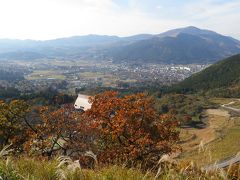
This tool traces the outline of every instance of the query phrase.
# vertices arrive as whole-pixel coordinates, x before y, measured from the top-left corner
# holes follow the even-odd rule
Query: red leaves
[[[154,100],[144,94],[127,95],[123,97],[119,97],[118,93],[113,91],[108,91],[91,98],[89,100],[92,104],[92,108],[84,113],[75,112],[73,108],[66,106],[56,110],[52,111],[47,107],[42,107],[39,112],[40,117],[42,122],[35,126],[37,132],[29,133],[31,138],[25,146],[29,149],[31,145],[35,145],[35,149],[45,152],[54,152],[57,144],[58,149],[75,153],[69,155],[85,153],[88,149],[97,154],[99,161],[103,163],[112,163],[118,161],[136,162],[141,161],[148,161],[155,158],[157,163],[162,154],[172,152],[176,148],[175,144],[178,139],[178,132],[176,128],[178,124],[173,115],[165,114],[162,115],[158,114],[154,107]]]
[[[49,155],[53,155],[53,152],[61,150],[62,151],[71,150],[78,146],[79,148],[86,147],[86,143],[79,142],[79,141],[84,141],[85,134],[88,129],[88,123],[84,119],[82,115],[78,112],[71,106],[66,105],[59,109],[51,111],[49,107],[41,107],[39,110],[39,114],[41,122],[35,125],[35,130],[37,131],[32,131],[32,129],[29,129],[30,138],[26,144],[26,150],[29,151],[38,153],[40,151],[41,154],[47,153]]]
[[[114,158],[121,159],[124,157],[130,160],[134,161],[138,159],[142,159],[154,152],[153,156],[161,156],[162,153],[169,153],[176,148],[172,145],[178,140],[178,133],[176,129],[177,124],[175,118],[171,115],[166,114],[164,115],[159,115],[154,108],[154,103],[153,99],[148,97],[144,94],[129,95],[121,98],[119,97],[117,92],[109,91],[91,98],[92,108],[86,112],[87,116],[92,120],[93,127],[99,130],[101,139],[107,146],[103,147],[103,151],[100,155],[101,159],[110,160],[109,156],[113,156]],[[166,146],[171,144],[171,147]]]

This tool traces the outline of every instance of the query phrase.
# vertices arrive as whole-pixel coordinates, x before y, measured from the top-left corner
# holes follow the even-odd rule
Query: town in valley
[[[43,91],[49,88],[57,90],[59,92],[63,92],[69,94],[75,94],[78,90],[99,87],[123,89],[142,87],[156,83],[161,86],[167,86],[181,81],[193,74],[200,71],[209,66],[209,64],[188,64],[184,65],[164,64],[123,63],[114,63],[110,61],[95,61],[73,60],[56,60],[40,59],[42,60],[28,61],[2,61],[0,67],[0,74],[1,88],[12,88],[16,89],[22,93],[29,93],[35,91]],[[15,80],[11,82],[11,78]]]

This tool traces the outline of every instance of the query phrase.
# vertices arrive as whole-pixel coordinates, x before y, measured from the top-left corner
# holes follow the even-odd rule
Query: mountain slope
[[[206,91],[211,91],[215,89],[230,90],[230,89],[235,90],[233,89],[237,90],[240,86],[240,54],[238,54],[230,57],[215,64],[198,73],[195,74],[181,82],[176,86],[179,89],[197,91],[203,90]]]
[[[160,37],[173,36],[173,37],[176,36],[181,33],[189,34],[194,35],[219,35],[216,32],[208,30],[200,29],[196,27],[192,26],[188,26],[188,27],[181,28],[170,30],[166,32],[162,33],[156,36]]]
[[[112,49],[109,53],[112,58],[115,62],[126,61],[133,61],[155,63],[165,63],[169,64],[172,63],[177,64],[200,63],[210,63],[214,62],[218,60],[240,52],[240,42],[230,37],[224,36],[211,31],[206,30],[202,30],[194,27],[188,27],[186,28],[176,29],[157,35],[149,39],[144,40],[133,43],[129,45]]]
[[[116,36],[98,35],[88,35],[84,36],[76,36],[65,38],[59,38],[59,39],[43,41],[42,44],[42,45],[55,46],[62,47],[60,46],[79,47],[88,47],[102,45],[110,43],[114,43],[120,40],[120,37]]]

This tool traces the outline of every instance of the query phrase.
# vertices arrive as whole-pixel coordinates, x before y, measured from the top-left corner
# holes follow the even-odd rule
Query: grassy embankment
[[[91,169],[82,169],[78,162],[74,162],[68,158],[56,159],[51,161],[47,161],[38,159],[24,158],[20,158],[16,159],[7,157],[7,159],[0,159],[0,179],[19,180],[78,180],[82,179],[87,180],[139,180],[151,180],[162,179],[167,180],[200,179],[210,180],[211,179],[217,179],[221,180],[232,179],[235,175],[236,179],[240,175],[240,171],[239,167],[232,168],[227,171],[217,170],[210,172],[203,171],[193,165],[188,164],[176,165],[167,165],[160,168],[155,172],[146,171],[144,172],[139,169],[127,168],[123,166],[118,166],[114,165],[106,167],[97,168],[93,170]]]
[[[183,144],[183,150],[186,150],[180,155],[180,160],[184,160],[191,161],[198,163],[198,165],[204,165],[212,163],[236,155],[240,150],[240,117],[231,117],[229,113],[227,116],[226,111],[220,109],[216,110],[209,111],[213,113],[208,114],[208,125],[205,129],[197,130],[197,129],[188,131],[188,134],[192,134],[196,136],[196,138],[187,142]],[[216,98],[211,100],[211,101],[216,103],[220,105],[222,104],[226,104],[233,101],[233,99]],[[186,148],[190,146],[191,148]],[[195,144],[195,149],[194,147]]]

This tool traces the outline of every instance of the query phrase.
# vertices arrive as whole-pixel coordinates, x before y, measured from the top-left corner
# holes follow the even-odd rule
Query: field
[[[108,87],[113,87],[117,85],[117,82],[121,79],[115,75],[109,74],[110,73],[98,72],[83,72],[85,73],[80,73],[80,77],[84,78],[85,79],[93,79],[91,80],[101,79],[101,80],[103,84],[103,86]],[[125,80],[121,80],[121,82],[125,82],[130,83],[136,82],[136,80],[132,79],[127,79]]]
[[[57,71],[52,71],[50,70],[42,71],[37,70],[27,76],[26,79],[30,80],[45,79],[57,79],[64,80],[65,78],[65,76],[61,74],[61,73]]]
[[[80,73],[80,77],[83,77],[85,79],[91,79],[95,80],[96,78],[96,77],[102,81],[104,86],[113,86],[117,83],[115,82],[119,79],[117,77],[110,74],[108,74],[101,72],[83,72],[85,73]]]
[[[217,138],[218,138],[220,132],[226,127],[231,125],[231,123],[227,120],[229,119],[229,115],[227,111],[221,110],[210,109],[206,111],[206,115],[208,118],[207,126],[206,127],[201,129],[191,128],[185,128],[181,130],[181,136],[188,135],[189,140],[185,140],[185,143],[181,144],[185,152],[186,151],[196,149],[200,143],[205,144],[209,143]],[[187,139],[187,137],[184,138]]]
[[[219,132],[219,136],[215,139],[209,143],[198,147],[197,149],[187,152],[183,153],[180,157],[180,160],[184,160],[191,161],[195,162],[200,165],[204,165],[216,162],[217,161],[225,159],[235,155],[240,151],[240,141],[237,141],[237,139],[240,139],[240,120],[239,118],[231,121],[234,121],[234,125],[230,128],[228,128]]]
[[[237,140],[240,139],[240,117],[231,117],[227,111],[220,108],[221,109],[214,109],[210,110],[210,109],[206,111],[208,119],[208,124],[206,128],[202,129],[194,129],[184,130],[182,137],[186,138],[193,136],[189,140],[182,144],[183,152],[178,158],[181,161],[191,161],[195,162],[200,165],[204,165],[216,162],[217,161],[225,159],[235,155],[240,151],[240,141]],[[212,101],[220,103],[219,104],[223,103],[228,103],[232,101],[232,99],[215,99]]]

